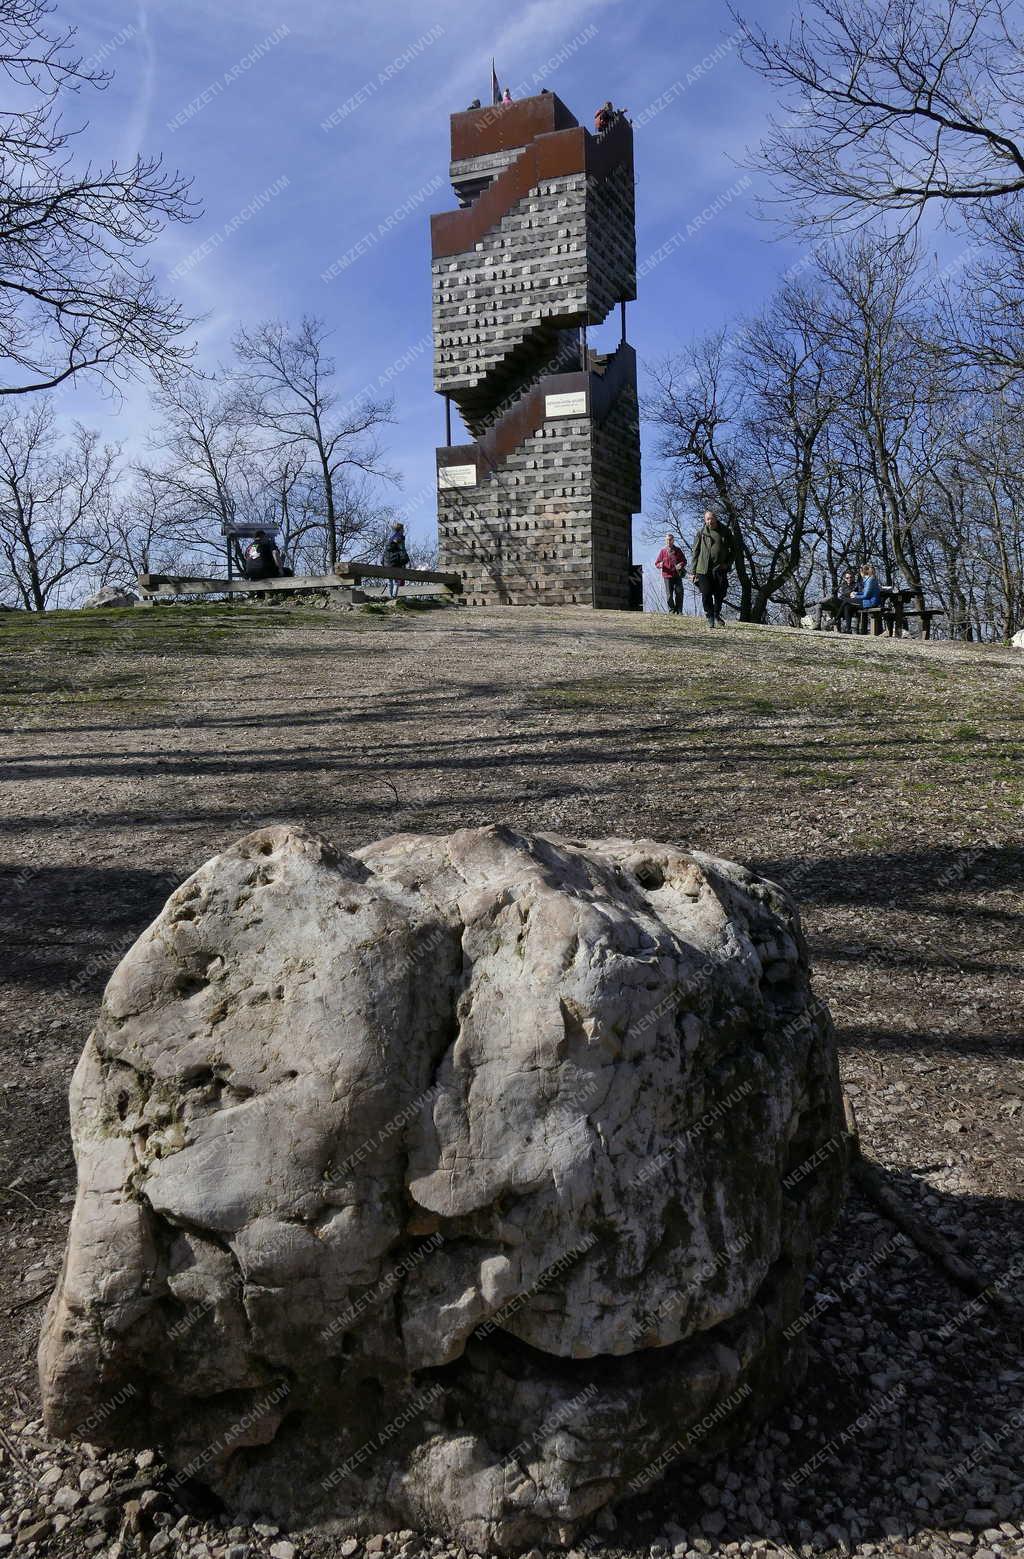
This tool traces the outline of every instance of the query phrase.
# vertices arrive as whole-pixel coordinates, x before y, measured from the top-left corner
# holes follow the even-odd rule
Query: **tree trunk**
[[[337,562],[337,526],[333,476],[325,453],[321,446],[319,450],[322,468],[325,502],[325,517],[328,572],[332,572]]]
[[[28,587],[26,593],[26,604],[32,610],[41,613],[46,611],[46,602],[38,570],[38,563],[33,546],[29,520],[24,511],[19,495],[15,495],[17,521],[28,570]]]

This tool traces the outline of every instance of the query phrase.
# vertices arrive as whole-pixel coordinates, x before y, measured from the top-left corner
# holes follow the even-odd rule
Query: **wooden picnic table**
[[[863,634],[871,627],[877,636],[888,630],[889,637],[901,637],[908,620],[921,618],[923,637],[930,640],[932,618],[946,613],[943,607],[926,606],[922,609],[910,609],[907,603],[924,596],[924,588],[918,585],[904,586],[881,585],[882,604],[878,607],[864,609],[853,605],[858,617],[858,631]],[[818,629],[822,627],[822,615],[826,610],[838,621],[843,603],[834,596],[812,605],[816,611]]]
[[[906,621],[908,617],[921,616],[923,620],[922,627],[926,638],[930,637],[931,618],[939,609],[926,608],[922,611],[909,611],[907,603],[917,598],[923,598],[924,593],[920,586],[897,587],[893,586],[881,586],[883,602],[882,607],[883,613],[888,609],[891,614],[890,636],[901,637]]]

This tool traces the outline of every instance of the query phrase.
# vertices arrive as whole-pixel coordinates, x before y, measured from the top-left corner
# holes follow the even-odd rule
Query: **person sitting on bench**
[[[881,607],[882,603],[881,588],[873,566],[866,563],[860,570],[862,581],[861,590],[852,592],[851,599],[854,605],[861,611],[867,611]]]
[[[843,573],[838,583],[836,597],[836,619],[838,628],[841,633],[851,634],[853,630],[853,616],[855,609],[854,598],[858,581],[856,571],[849,567]]]
[[[246,579],[253,582],[269,578],[290,576],[292,571],[284,566],[282,556],[270,532],[263,531],[251,538],[244,550],[242,560],[243,569]]]

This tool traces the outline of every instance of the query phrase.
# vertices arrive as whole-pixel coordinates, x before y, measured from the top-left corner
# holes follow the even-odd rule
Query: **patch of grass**
[[[428,612],[436,609],[436,603],[428,598],[412,597],[405,597],[400,595],[396,599],[395,610],[402,612]]]
[[[284,629],[324,623],[323,614],[306,609],[197,603],[110,610],[0,614],[0,661],[3,667],[0,707],[18,715],[49,708],[116,707],[121,719],[124,706],[152,707],[171,701],[187,660],[244,653],[252,643]]]
[[[608,676],[581,679],[577,681],[542,684],[531,691],[530,700],[537,700],[550,707],[569,708],[581,706],[604,707],[611,699],[617,704],[642,702],[649,703],[655,698],[674,702],[680,696],[677,690],[645,681],[639,682],[626,678]]]
[[[186,654],[218,653],[229,648],[247,634],[324,622],[322,614],[302,608],[225,605],[183,605],[159,605],[147,610],[137,608],[89,611],[59,611],[43,614],[20,612],[0,615],[0,654],[45,650],[57,654],[93,657],[119,653]]]

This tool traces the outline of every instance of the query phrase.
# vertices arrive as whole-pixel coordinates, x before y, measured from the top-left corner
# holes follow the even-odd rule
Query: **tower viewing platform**
[[[633,130],[622,115],[598,136],[582,127],[558,96],[548,94],[456,114],[451,117],[451,181],[458,208],[432,217],[434,386],[446,401],[446,443],[437,451],[439,567],[459,573],[473,604],[576,604],[629,607],[632,516],[640,507],[640,455],[635,353],[625,340],[625,304],[636,295]],[[613,352],[596,353],[587,346],[587,327],[601,324],[619,306],[621,339]],[[451,429],[454,404],[470,439],[455,443]]]

